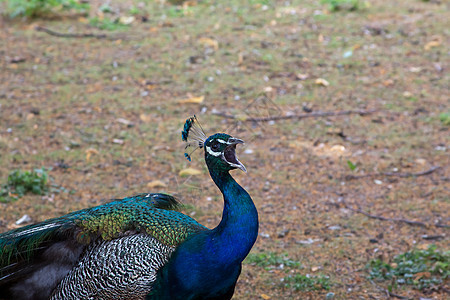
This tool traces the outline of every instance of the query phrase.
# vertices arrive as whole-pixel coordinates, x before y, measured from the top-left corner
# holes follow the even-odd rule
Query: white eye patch
[[[212,150],[211,149],[209,146],[206,146],[205,148],[207,152],[211,155],[212,155],[216,157],[220,156],[222,153],[223,152],[215,152]]]

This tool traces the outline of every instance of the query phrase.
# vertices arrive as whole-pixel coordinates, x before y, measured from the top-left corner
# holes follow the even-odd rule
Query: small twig
[[[409,299],[407,300],[412,299],[410,298],[396,294],[391,292],[387,290],[385,290],[386,294],[390,297],[392,297],[400,299]]]
[[[388,221],[401,223],[405,223],[409,225],[424,227],[429,227],[433,226],[441,228],[450,228],[450,225],[443,224],[437,223],[439,224],[427,224],[423,222],[410,220],[401,218],[389,218],[377,215],[374,215],[360,209],[355,209],[351,207],[345,202],[343,200],[342,204],[343,203],[344,207],[354,212],[356,212],[364,215],[370,218],[371,218],[383,221]]]
[[[377,284],[372,280],[369,279],[370,282],[379,290],[385,294],[386,294],[387,298],[392,298],[392,297],[400,299],[405,299],[409,300],[413,298],[407,298],[409,297],[399,295],[391,292],[389,290],[382,287]]]
[[[366,115],[371,114],[378,111],[374,109],[372,110],[356,110],[336,111],[320,112],[322,111],[308,113],[304,114],[288,115],[277,116],[263,117],[246,117],[232,115],[220,112],[213,112],[213,114],[226,118],[231,119],[235,119],[246,122],[265,122],[281,120],[298,119],[316,117],[339,116],[343,115],[358,114],[362,116]]]
[[[443,239],[447,236],[443,235],[422,235],[422,239],[429,240],[438,240]]]
[[[84,38],[109,39],[117,39],[117,37],[112,37],[105,34],[82,33],[62,33],[54,31],[45,27],[37,26],[36,25],[35,30],[38,31],[44,32],[50,35],[58,37],[71,38]]]
[[[441,166],[435,166],[425,171],[414,173],[397,173],[387,172],[375,173],[371,173],[360,175],[354,175],[350,174],[343,177],[347,180],[359,179],[362,178],[380,176],[394,176],[403,178],[412,177],[416,177],[428,175],[432,173],[441,168]]]

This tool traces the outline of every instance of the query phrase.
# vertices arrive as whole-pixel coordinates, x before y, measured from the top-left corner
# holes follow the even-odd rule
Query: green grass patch
[[[339,11],[345,10],[350,11],[355,11],[361,8],[361,4],[359,0],[322,0],[321,2],[328,5],[329,9],[334,12]]]
[[[351,171],[354,171],[357,167],[354,163],[349,160],[347,160],[347,164]]]
[[[0,202],[9,202],[17,199],[21,197],[27,193],[31,193],[39,195],[44,195],[48,190],[48,175],[45,169],[41,168],[42,169],[34,169],[33,171],[29,171],[15,170],[9,174],[6,184],[1,188],[0,193]]]
[[[281,266],[291,268],[296,268],[301,266],[300,262],[290,259],[287,254],[278,255],[278,254],[271,252],[267,253],[261,252],[263,253],[250,253],[245,260],[245,263],[249,264],[253,264],[257,266],[262,267],[267,270],[273,269]]]
[[[290,275],[283,278],[283,283],[286,287],[295,289],[297,291],[306,291],[325,290],[329,290],[331,286],[329,277],[321,275],[317,276],[304,275],[300,274],[296,274],[294,275]]]
[[[436,287],[449,277],[450,273],[450,251],[439,252],[435,245],[431,245],[425,250],[421,250],[415,249],[396,256],[391,264],[389,264],[378,259],[370,261],[368,266],[370,278],[380,281],[388,280],[392,282],[388,288],[391,290],[401,285],[409,285],[420,290],[431,289]]]
[[[89,19],[89,24],[94,27],[98,28],[102,30],[114,31],[117,30],[123,30],[129,27],[129,25],[127,25],[120,23],[118,19],[114,20],[107,18],[103,18],[103,19],[96,17]]]
[[[38,17],[58,13],[62,11],[67,11],[74,10],[78,11],[85,12],[89,9],[89,3],[82,3],[76,0],[9,0],[7,4],[7,14],[12,18],[21,16],[32,17]]]
[[[442,124],[446,126],[450,126],[450,113],[448,112],[444,113],[441,113],[439,116],[439,118]]]

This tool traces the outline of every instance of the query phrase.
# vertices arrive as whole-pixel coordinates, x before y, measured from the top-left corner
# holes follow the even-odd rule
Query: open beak
[[[243,144],[244,142],[243,140],[235,138],[229,138],[228,140],[228,144],[229,144],[225,149],[223,155],[223,159],[229,164],[234,167],[241,169],[242,171],[247,172],[247,171],[244,165],[237,159],[236,152],[236,145],[239,144]]]

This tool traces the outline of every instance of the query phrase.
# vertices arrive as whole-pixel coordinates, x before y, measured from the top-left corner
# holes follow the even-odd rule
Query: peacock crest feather
[[[186,142],[185,150],[187,151],[184,154],[187,159],[191,162],[191,155],[195,150],[203,148],[204,144],[207,139],[203,129],[196,116],[194,116],[187,119],[184,125],[182,132],[182,140]]]

